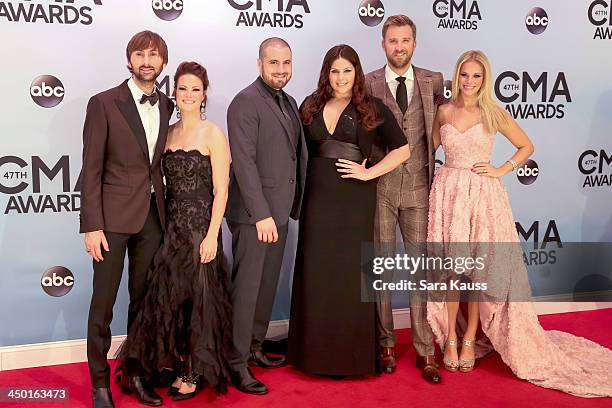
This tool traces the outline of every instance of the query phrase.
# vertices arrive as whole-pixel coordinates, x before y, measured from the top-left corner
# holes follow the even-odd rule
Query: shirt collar
[[[127,84],[133,97],[133,98],[137,104],[137,107],[140,102],[141,97],[146,94],[136,85],[136,84],[133,78],[132,76],[128,81]],[[156,86],[151,94],[155,93],[157,90]]]
[[[274,97],[279,93],[284,96],[284,92],[281,88],[281,90],[277,90],[271,87],[265,82],[261,76],[260,77],[259,75],[258,80],[270,94],[273,98]]]
[[[385,74],[386,82],[388,83],[395,82],[396,78],[400,76],[390,68],[388,64],[385,67]],[[408,80],[413,81],[414,79],[414,72],[412,64],[410,64],[408,69],[404,75],[403,76]]]

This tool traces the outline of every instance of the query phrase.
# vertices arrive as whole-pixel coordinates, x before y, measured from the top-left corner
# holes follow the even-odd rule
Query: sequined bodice
[[[481,122],[473,126],[462,132],[458,131],[451,123],[445,123],[440,129],[441,141],[445,156],[445,166],[453,168],[471,168],[476,162],[489,162],[491,156],[493,145],[495,135],[486,132],[484,127]]]
[[[166,151],[163,155],[162,166],[166,184],[166,201],[168,224],[189,231],[204,231],[208,226],[210,221],[213,197],[212,169],[209,155],[204,155],[197,150],[186,151],[181,149],[174,151]]]

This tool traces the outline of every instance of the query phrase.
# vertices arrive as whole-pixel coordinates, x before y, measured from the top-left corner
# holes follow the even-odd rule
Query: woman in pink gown
[[[529,138],[505,110],[497,105],[493,98],[490,62],[481,51],[468,51],[461,56],[456,65],[452,87],[453,98],[451,103],[441,106],[434,122],[434,149],[442,145],[445,155],[445,164],[437,171],[430,195],[428,242],[436,247],[442,246],[446,252],[483,251],[488,255],[489,268],[462,273],[463,280],[487,285],[487,289],[476,295],[472,292],[468,306],[467,324],[462,324],[463,341],[458,342],[458,298],[430,298],[428,305],[428,319],[437,341],[444,353],[444,367],[450,371],[470,372],[476,360],[494,349],[518,377],[543,387],[556,389],[582,397],[612,396],[612,351],[586,339],[558,331],[545,331],[540,325],[532,304],[528,301],[530,288],[513,216],[501,177],[514,170],[533,153],[533,146]],[[498,131],[517,148],[516,153],[498,168],[489,163],[494,139]],[[482,329],[482,338],[476,338],[479,322]],[[431,278],[440,280],[441,276]]]

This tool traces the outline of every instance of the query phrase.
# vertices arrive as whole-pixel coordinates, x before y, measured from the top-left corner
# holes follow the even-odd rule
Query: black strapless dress
[[[229,379],[228,357],[232,346],[232,320],[229,278],[223,256],[221,231],[219,231],[217,257],[207,265],[200,262],[199,247],[208,229],[211,218],[213,195],[212,171],[210,157],[203,155],[198,150],[164,152],[162,164],[166,182],[166,206],[167,222],[162,245],[157,252],[147,278],[149,286],[141,308],[118,355],[120,359],[134,358],[140,361],[146,378],[166,367],[176,367],[182,359],[188,371],[202,376],[204,382],[219,392],[226,392]]]

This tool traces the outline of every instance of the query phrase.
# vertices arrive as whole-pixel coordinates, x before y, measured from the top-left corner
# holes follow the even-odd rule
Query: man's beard
[[[407,68],[410,64],[412,56],[412,54],[410,54],[406,53],[403,57],[399,56],[395,56],[391,55],[391,57],[387,56],[388,62],[393,68],[400,70]]]
[[[267,84],[271,87],[277,89],[282,89],[288,82],[291,77],[288,75],[281,78],[270,75],[268,77],[264,76],[264,79]]]
[[[154,70],[152,74],[147,74],[147,76],[145,76],[140,73],[140,69],[132,71],[135,78],[141,82],[146,83],[154,82],[160,74],[161,70],[157,71],[154,67],[150,67]]]

